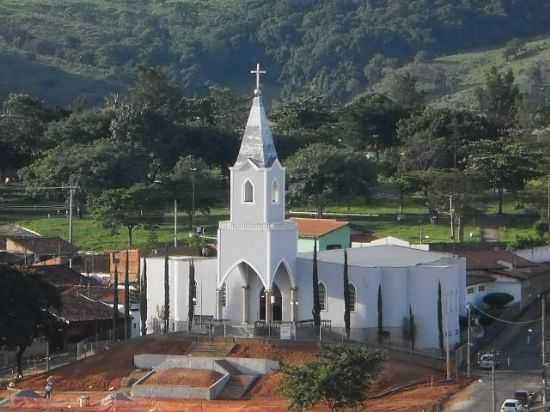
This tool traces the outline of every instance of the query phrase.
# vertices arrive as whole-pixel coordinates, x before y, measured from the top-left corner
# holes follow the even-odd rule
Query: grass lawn
[[[421,238],[423,243],[436,242],[451,242],[447,216],[441,216],[436,224],[431,224],[428,211],[419,197],[407,200],[402,219],[398,220],[399,205],[397,200],[389,199],[372,199],[367,203],[348,206],[328,206],[325,212],[338,213],[338,216],[325,216],[349,220],[356,228],[374,233],[376,237],[394,236],[417,244]],[[507,200],[504,205],[504,216],[496,215],[497,206],[495,201],[489,199],[481,204],[481,213],[477,217],[468,219],[464,231],[464,241],[479,242],[482,228],[492,228],[497,230],[498,241],[513,242],[518,235],[524,237],[536,235],[533,227],[536,217],[527,215],[524,210],[516,208],[513,200]],[[84,250],[100,250],[121,249],[127,247],[127,231],[123,227],[115,234],[90,218],[80,219],[74,218],[73,241]],[[21,225],[45,235],[68,238],[68,223],[65,217],[48,218],[43,216],[37,217],[28,215],[10,218]],[[171,244],[173,240],[172,216],[167,215],[154,233],[142,227],[135,230],[133,246],[138,247],[148,247]],[[228,219],[228,209],[219,208],[211,211],[210,215],[197,215],[194,224],[205,226],[207,235],[216,236],[218,221]],[[190,232],[188,216],[180,216],[178,220],[178,237],[181,245],[186,242]],[[293,208],[294,211],[312,211],[307,208]]]
[[[118,233],[113,234],[110,229],[104,227],[99,223],[90,218],[79,219],[73,218],[73,242],[85,250],[102,250],[123,249],[127,247],[128,239],[126,228],[121,227]],[[173,225],[171,217],[167,217],[166,221],[157,226],[155,234],[141,226],[135,229],[133,235],[133,247],[149,247],[161,244],[170,244],[173,240]],[[19,225],[29,228],[45,236],[58,236],[68,240],[68,218],[46,218],[42,217],[18,221]],[[214,227],[218,221],[226,218],[223,209],[217,209],[207,216],[200,215],[195,218],[194,225],[207,225],[207,234],[215,233]],[[181,216],[179,220],[178,237],[180,244],[185,242],[190,233],[189,226],[189,221],[187,217]]]

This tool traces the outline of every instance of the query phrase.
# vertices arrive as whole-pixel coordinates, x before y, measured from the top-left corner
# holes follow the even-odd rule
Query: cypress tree
[[[146,258],[144,258],[143,265],[143,271],[141,279],[140,288],[140,305],[141,327],[141,335],[144,336],[147,334],[147,323],[146,325],[147,319],[147,267]]]
[[[119,312],[118,309],[118,265],[119,264],[115,263],[114,273],[113,292],[113,323],[112,327],[113,333],[113,340],[116,341],[118,336],[117,332]]]
[[[412,305],[409,305],[409,326],[411,345],[411,349],[414,353],[415,348],[416,332],[416,327],[414,315],[412,309]]]
[[[441,353],[443,353],[444,349],[443,323],[442,293],[441,284],[439,280],[438,284],[438,288],[437,311],[437,319],[438,325],[439,341],[439,345]]]
[[[383,333],[383,308],[382,293],[381,284],[379,284],[378,291],[377,307],[378,311],[378,339],[379,343],[382,343]]]
[[[195,271],[194,262],[195,261],[191,260],[189,270],[188,305],[188,331],[191,332],[194,315],[194,298],[196,294],[195,289],[196,289],[195,280]]]
[[[319,294],[318,265],[317,258],[317,239],[314,240],[313,265],[312,281],[313,283],[313,308],[312,313],[315,327],[318,329],[321,324],[321,322],[320,311],[321,313]]]
[[[169,320],[170,306],[169,283],[169,263],[168,254],[166,251],[164,266],[164,292],[165,297],[164,302],[164,311],[163,315],[164,321],[164,333],[168,335],[169,329]]]
[[[125,313],[124,311],[125,318],[124,320],[125,330],[124,336],[127,340],[131,335],[130,308],[129,273],[129,252],[127,248],[125,259],[125,271],[124,288],[125,294],[124,303]]]
[[[349,279],[348,270],[348,258],[347,251],[348,250],[344,249],[344,301],[345,307],[344,318],[346,338],[349,340],[350,336],[350,310],[351,312],[350,303]]]

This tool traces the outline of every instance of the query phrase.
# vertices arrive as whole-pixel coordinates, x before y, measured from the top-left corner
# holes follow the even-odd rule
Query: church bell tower
[[[285,194],[286,176],[285,169],[278,160],[270,126],[263,105],[260,84],[260,75],[266,73],[258,66],[251,73],[256,74],[256,85],[252,105],[236,162],[230,169],[230,221],[220,222],[218,233],[218,289],[222,287],[229,273],[242,263],[253,270],[269,294],[275,275],[282,264],[293,282],[293,278],[297,249],[297,230],[294,223],[285,219]]]

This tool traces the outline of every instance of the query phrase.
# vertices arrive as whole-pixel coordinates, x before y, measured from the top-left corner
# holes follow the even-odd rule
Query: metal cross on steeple
[[[256,76],[256,87],[255,94],[259,94],[260,92],[260,75],[268,73],[264,70],[261,70],[260,68],[260,64],[258,63],[256,67],[256,70],[251,70],[250,74],[255,74]]]

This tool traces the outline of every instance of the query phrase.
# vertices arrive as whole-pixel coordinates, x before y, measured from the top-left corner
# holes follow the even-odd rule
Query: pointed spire
[[[260,81],[260,75],[267,73],[263,70],[260,70],[260,65],[258,64],[255,70],[250,72],[256,75],[256,88],[254,91],[254,96],[252,105],[244,134],[242,139],[241,146],[235,166],[239,166],[250,160],[255,163],[257,167],[265,168],[270,167],[277,158],[277,155],[268,118],[265,113],[261,96]]]

